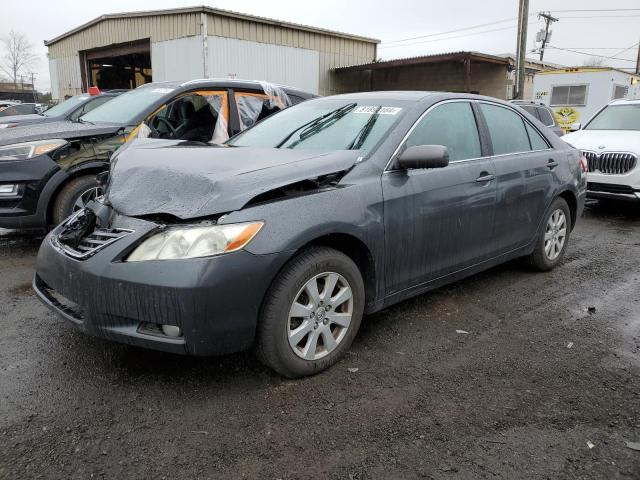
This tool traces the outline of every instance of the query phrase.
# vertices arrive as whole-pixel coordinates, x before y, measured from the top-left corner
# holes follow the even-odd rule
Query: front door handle
[[[495,179],[495,176],[486,172],[482,172],[478,178],[477,177],[476,182],[481,183],[486,183],[491,181]]]
[[[552,170],[559,165],[558,164],[554,159],[549,159],[547,165],[547,169],[548,167],[551,171]]]

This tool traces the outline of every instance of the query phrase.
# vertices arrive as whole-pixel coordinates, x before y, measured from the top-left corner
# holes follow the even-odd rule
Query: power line
[[[413,37],[383,42],[381,43],[385,44],[396,43],[427,38],[449,34],[484,27],[517,20],[517,17],[512,18],[504,19],[486,23],[461,28],[442,32]]]
[[[617,12],[636,11],[640,11],[640,8],[619,8],[617,9],[568,9],[552,10],[556,13],[561,12]]]
[[[640,15],[603,15],[605,16],[599,15],[593,15],[589,16],[562,16],[556,17],[563,20],[568,19],[596,19],[617,18],[615,19],[624,18],[635,18],[640,17]]]
[[[462,35],[458,35],[449,37],[427,40],[397,45],[388,45],[390,46],[382,45],[378,49],[403,47],[408,46],[442,41],[465,37],[506,30],[518,28],[515,24],[512,26],[504,27],[495,29],[478,32],[467,33]]]
[[[592,54],[571,49],[564,48],[548,45],[547,48],[557,50],[565,51],[578,54],[594,57],[609,59],[617,60],[621,61],[634,62],[635,64],[635,60],[626,59],[613,56],[607,56]]]

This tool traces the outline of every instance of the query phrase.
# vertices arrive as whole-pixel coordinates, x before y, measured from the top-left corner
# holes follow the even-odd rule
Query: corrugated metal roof
[[[515,56],[507,54],[496,55],[473,51],[455,51],[429,55],[409,57],[368,63],[348,66],[334,69],[338,72],[360,70],[392,68],[393,67],[434,63],[446,61],[455,61],[469,59],[475,61],[508,65],[515,65]],[[563,66],[531,59],[526,59],[527,67],[532,68],[539,67],[540,69],[547,68],[564,68]]]
[[[92,20],[58,36],[50,40],[44,40],[45,46],[49,46],[65,38],[103,21],[111,19],[165,15],[192,13],[204,13],[226,17],[234,18],[282,27],[356,40],[375,44],[380,43],[380,40],[372,38],[320,28],[258,16],[204,6],[197,6],[195,7],[190,7],[171,9],[129,12],[109,14],[102,15]]]
[[[495,63],[507,65],[511,63],[509,59],[504,57],[472,51],[456,51],[430,55],[410,57],[362,64],[338,68],[334,70],[338,72],[369,69],[381,69],[395,67],[399,66],[416,65],[428,63],[435,63],[445,61],[450,61],[463,60],[469,58],[476,61],[484,61],[490,63]]]

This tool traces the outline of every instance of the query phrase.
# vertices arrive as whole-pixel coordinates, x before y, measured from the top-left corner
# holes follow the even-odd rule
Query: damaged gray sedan
[[[182,354],[213,355],[253,348],[265,363],[283,375],[296,378],[324,370],[340,358],[356,336],[363,314],[374,312],[402,300],[523,255],[539,270],[550,270],[563,260],[571,231],[584,206],[587,166],[580,154],[536,120],[496,99],[471,95],[416,92],[390,92],[347,95],[311,100],[269,117],[221,146],[181,141],[138,140],[115,154],[105,196],[67,219],[47,236],[39,252],[34,287],[44,304],[87,333],[129,344]]]

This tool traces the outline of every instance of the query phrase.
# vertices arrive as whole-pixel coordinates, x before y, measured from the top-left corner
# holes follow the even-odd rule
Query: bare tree
[[[32,51],[33,47],[26,37],[23,33],[11,30],[7,35],[3,36],[0,40],[3,46],[4,54],[0,60],[0,69],[13,80],[14,83],[17,83],[18,75],[24,71],[24,69],[30,66],[36,61],[37,57]]]
[[[583,62],[584,67],[585,66],[592,67],[603,67],[608,66],[607,63],[606,58],[602,57],[591,57]]]

